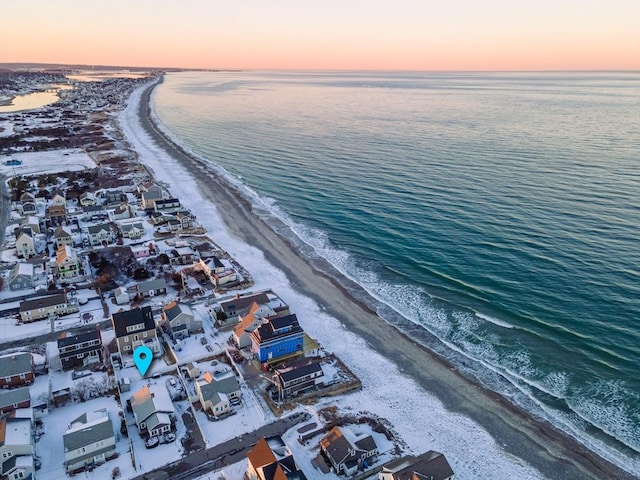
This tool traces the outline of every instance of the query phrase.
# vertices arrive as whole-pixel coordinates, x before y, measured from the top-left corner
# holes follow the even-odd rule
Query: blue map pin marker
[[[153,353],[151,349],[146,346],[142,345],[135,348],[133,355],[134,362],[141,375],[144,377],[145,374],[148,370],[152,362],[153,358]]]

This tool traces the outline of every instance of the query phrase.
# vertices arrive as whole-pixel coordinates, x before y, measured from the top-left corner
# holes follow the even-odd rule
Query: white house
[[[114,242],[114,237],[113,233],[109,224],[101,224],[97,225],[93,225],[88,227],[87,232],[89,236],[89,241],[92,246],[98,246],[104,243],[108,244]]]

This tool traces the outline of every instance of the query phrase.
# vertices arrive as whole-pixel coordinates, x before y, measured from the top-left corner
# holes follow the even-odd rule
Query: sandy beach
[[[286,273],[293,287],[325,307],[327,312],[339,320],[347,329],[366,341],[370,348],[391,360],[403,374],[411,378],[426,391],[437,397],[449,411],[471,418],[487,431],[507,454],[514,456],[531,465],[547,478],[570,479],[635,478],[620,468],[601,458],[548,423],[538,421],[500,396],[463,377],[444,359],[432,353],[381,319],[371,308],[355,299],[328,274],[319,272],[282,237],[251,212],[251,206],[233,191],[232,187],[170,141],[156,129],[150,119],[149,100],[153,86],[148,86],[142,95],[139,107],[140,123],[158,145],[190,171],[197,187],[218,209],[228,229],[239,239],[261,250],[269,262]],[[331,272],[331,266],[323,265],[324,272]]]

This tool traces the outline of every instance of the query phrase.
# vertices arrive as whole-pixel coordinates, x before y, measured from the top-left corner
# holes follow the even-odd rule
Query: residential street
[[[220,444],[205,450],[201,450],[190,454],[178,461],[152,471],[136,476],[133,480],[188,480],[242,460],[257,441],[262,437],[282,434],[296,425],[307,421],[311,416],[305,412],[299,412],[264,426],[253,432],[239,436]]]

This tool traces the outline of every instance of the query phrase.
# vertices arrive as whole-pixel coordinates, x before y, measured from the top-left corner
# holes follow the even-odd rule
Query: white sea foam
[[[372,297],[436,335],[451,350],[481,364],[486,368],[506,378],[528,402],[539,406],[540,415],[555,423],[605,457],[630,469],[638,469],[638,464],[623,455],[613,452],[600,441],[587,437],[566,414],[554,410],[531,397],[531,392],[505,370],[493,364],[499,356],[492,349],[479,343],[465,344],[465,349],[453,341],[451,320],[443,310],[431,306],[428,295],[422,290],[410,285],[394,285],[384,282],[370,269],[359,268],[347,252],[331,247],[325,232],[294,222],[277,204],[275,200],[260,195],[218,164],[211,164],[210,168],[221,175],[252,203],[256,212],[267,220],[272,216],[284,223],[299,240],[310,246],[317,255],[327,260],[345,276],[361,285]],[[357,374],[370,381],[378,389],[385,379],[375,379],[375,372],[367,369],[358,358],[371,358],[372,353],[362,354],[367,345],[359,345],[356,340],[343,343],[331,340],[347,334],[325,338],[326,331],[343,329],[335,319],[326,315],[313,301],[294,292],[284,274],[267,263],[262,252],[237,240],[222,226],[221,219],[215,207],[192,190],[190,175],[163,152],[158,150],[138,125],[136,109],[130,106],[123,115],[125,132],[140,153],[141,160],[156,172],[156,176],[171,184],[173,193],[185,199],[184,203],[195,211],[199,219],[219,244],[237,258],[254,276],[257,288],[274,288],[298,312],[305,329],[352,365]],[[469,428],[480,428],[473,424],[468,425],[469,420],[447,414],[440,418],[452,432],[460,428],[459,435],[450,435],[450,443],[442,450],[468,458],[463,438]],[[480,470],[471,470],[456,464],[457,478],[470,478],[484,471],[486,460],[469,459]],[[486,464],[488,474],[498,468],[505,473],[514,467],[512,460],[500,455]],[[467,335],[479,326],[478,319],[468,315],[457,319]],[[409,424],[402,418],[389,414],[390,421],[398,424],[398,429],[403,432],[413,431],[414,424]],[[531,478],[537,475],[528,469],[526,474],[519,473],[512,478]],[[480,318],[508,329],[513,326],[499,324],[480,314],[475,315]],[[185,146],[163,126],[163,130],[176,144]],[[383,394],[366,390],[373,397],[382,400]],[[416,437],[415,446],[423,445],[422,434]],[[425,393],[419,391],[418,401],[425,403]],[[422,431],[433,431],[432,424],[426,423]],[[132,98],[134,105],[139,99],[139,91]],[[304,322],[304,317],[316,319],[313,323]],[[387,366],[376,371],[389,371]],[[520,372],[520,380],[528,380]],[[514,395],[507,392],[507,396],[515,400]],[[494,451],[494,446],[488,446],[488,451]],[[470,475],[460,474],[459,468]],[[381,409],[385,402],[374,408]],[[456,339],[465,338],[463,333]]]
[[[510,329],[514,328],[514,326],[508,323],[490,316],[484,314],[479,312],[474,312],[476,316],[493,324],[502,327]]]

